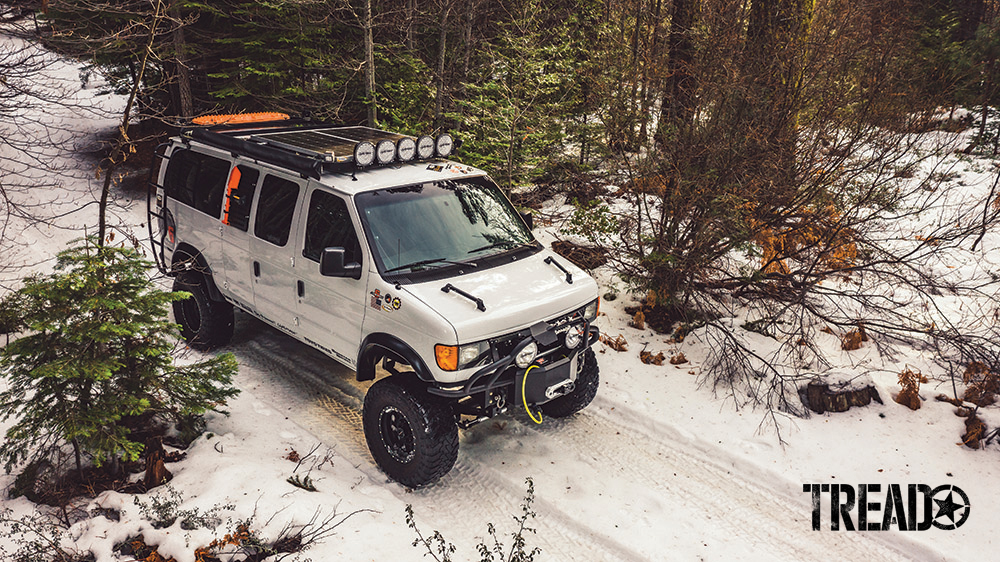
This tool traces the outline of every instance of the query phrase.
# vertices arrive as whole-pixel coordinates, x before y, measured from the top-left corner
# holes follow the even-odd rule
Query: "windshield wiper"
[[[473,253],[506,246],[511,250],[522,247],[533,246],[533,243],[529,242],[519,242],[508,240],[492,243],[469,251],[468,253]]]
[[[427,259],[399,266],[386,270],[387,273],[409,268],[410,269],[417,267],[441,263],[445,264],[454,265],[474,267],[479,267],[474,263],[462,262],[450,260],[443,258],[434,258],[432,259]]]

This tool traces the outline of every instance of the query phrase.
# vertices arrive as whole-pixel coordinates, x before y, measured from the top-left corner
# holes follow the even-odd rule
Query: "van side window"
[[[226,190],[226,198],[222,222],[240,230],[246,232],[249,226],[251,205],[259,176],[259,170],[241,165],[233,168],[230,174]]]
[[[220,218],[223,197],[230,165],[224,160],[189,150],[183,150],[172,153],[164,182],[166,195],[215,218]]]
[[[266,175],[261,186],[255,223],[254,233],[256,237],[282,247],[287,243],[300,186],[296,183],[273,175]]]
[[[343,247],[345,251],[345,263],[361,262],[361,254],[360,245],[345,202],[341,198],[329,193],[317,190],[313,192],[310,200],[303,252],[303,256],[318,263],[323,249],[329,247]]]

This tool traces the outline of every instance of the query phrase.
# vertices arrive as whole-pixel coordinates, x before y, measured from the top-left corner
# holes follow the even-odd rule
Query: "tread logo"
[[[966,522],[970,513],[970,502],[967,494],[959,487],[952,485],[943,485],[933,488],[924,484],[909,484],[904,487],[898,484],[889,484],[883,497],[881,484],[862,484],[857,486],[837,484],[803,484],[803,492],[811,494],[812,506],[812,529],[817,531],[821,529],[824,512],[829,514],[830,530],[863,531],[886,531],[896,529],[903,531],[924,531],[933,527],[943,530],[955,530]]]

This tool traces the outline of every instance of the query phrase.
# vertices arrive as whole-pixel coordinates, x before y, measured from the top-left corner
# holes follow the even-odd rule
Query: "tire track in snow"
[[[643,430],[639,424],[621,425],[595,409],[584,411],[570,418],[545,421],[546,425],[535,426],[515,417],[515,423],[532,434],[541,435],[581,454],[597,460],[595,480],[621,478],[644,483],[670,499],[671,507],[704,524],[724,527],[731,538],[746,543],[753,557],[771,560],[804,560],[819,557],[830,560],[898,561],[904,559],[929,559],[932,553],[913,554],[921,546],[906,544],[907,553],[871,534],[846,532],[812,531],[808,504],[791,501],[784,493],[752,481],[736,472],[737,468],[726,468],[716,463],[703,452],[684,448],[683,443],[658,436]]]

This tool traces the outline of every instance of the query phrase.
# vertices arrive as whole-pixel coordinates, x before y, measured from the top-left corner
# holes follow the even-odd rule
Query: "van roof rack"
[[[237,116],[207,116],[199,122],[211,126],[185,129],[181,133],[182,138],[201,142],[240,155],[291,169],[306,177],[318,178],[325,172],[353,172],[368,168],[450,156],[456,144],[450,135],[445,133],[433,138],[427,134],[418,137],[362,126],[345,126],[313,121],[307,118],[290,118],[285,114],[260,114],[260,119]]]

